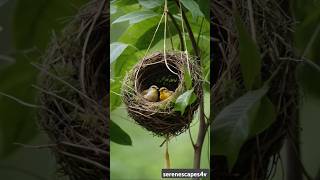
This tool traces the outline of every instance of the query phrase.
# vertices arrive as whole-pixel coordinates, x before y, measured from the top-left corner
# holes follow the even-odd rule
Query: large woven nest
[[[255,29],[256,39],[263,60],[262,69],[262,79],[265,81],[278,70],[270,85],[268,96],[277,109],[277,116],[276,120],[270,128],[245,143],[241,150],[234,168],[229,170],[225,156],[212,156],[212,175],[214,179],[221,180],[262,180],[271,178],[275,169],[275,166],[279,157],[279,152],[286,137],[290,137],[290,133],[294,127],[294,123],[297,116],[297,108],[298,94],[294,74],[296,66],[296,61],[288,61],[294,58],[291,35],[293,22],[289,12],[289,1],[265,0],[258,0],[252,1],[252,9],[248,4],[248,0],[241,0],[237,1],[229,0],[216,0],[211,3],[211,11],[213,16],[211,20],[213,39],[213,48],[212,52],[214,57],[213,63],[216,75],[214,79],[212,90],[212,106],[213,114],[217,115],[222,109],[245,93],[246,91],[240,69],[238,39],[239,39],[235,21],[235,10],[239,13],[249,32]],[[253,23],[250,17],[251,12],[253,15]]]
[[[108,64],[108,37],[109,19],[107,13],[108,4],[106,0],[92,1],[83,8],[78,13],[64,30],[60,39],[54,36],[41,65],[35,65],[40,69],[39,84],[40,97],[39,99],[42,109],[39,113],[40,123],[41,127],[46,131],[51,141],[50,143],[60,168],[59,174],[62,176],[66,175],[72,180],[103,180],[108,179],[109,167],[109,127],[108,123],[109,119],[108,104],[109,99],[108,92],[109,87],[107,80],[109,75]]]
[[[124,80],[122,89],[123,101],[127,107],[130,118],[131,117],[140,125],[150,131],[159,136],[175,136],[185,131],[189,126],[193,118],[193,115],[199,104],[199,100],[202,93],[201,84],[201,71],[196,59],[195,59],[190,56],[187,57],[185,53],[179,52],[166,52],[166,62],[164,59],[163,53],[157,52],[139,61],[127,75]],[[173,109],[176,98],[187,90],[185,84],[184,75],[187,68],[189,63],[189,65],[192,81],[192,86],[197,97],[197,100],[191,105],[187,107],[183,115]],[[141,96],[142,91],[148,89],[151,85],[155,85],[159,87],[166,87],[175,93],[171,97],[163,101],[157,102],[149,102]]]

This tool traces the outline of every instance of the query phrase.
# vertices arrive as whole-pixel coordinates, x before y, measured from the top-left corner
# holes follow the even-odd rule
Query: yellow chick
[[[144,98],[151,102],[155,102],[158,101],[159,95],[158,89],[160,89],[155,85],[151,85],[149,89],[143,91],[142,94]]]
[[[173,93],[174,92],[169,90],[165,87],[161,87],[159,91],[160,93],[160,101],[162,101],[170,97]]]

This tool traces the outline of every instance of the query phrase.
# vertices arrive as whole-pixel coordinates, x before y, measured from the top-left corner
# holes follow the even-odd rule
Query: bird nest
[[[297,117],[298,92],[294,74],[297,63],[287,59],[294,59],[291,34],[294,21],[292,19],[289,12],[289,1],[266,0],[260,0],[252,1],[252,7],[248,7],[248,0],[235,1],[231,0],[218,0],[211,3],[211,11],[213,16],[211,20],[213,35],[213,49],[214,59],[213,63],[215,76],[211,94],[212,98],[212,106],[213,114],[217,115],[221,110],[247,92],[244,86],[243,79],[240,68],[238,41],[239,37],[235,21],[235,11],[239,12],[241,18],[248,30],[255,29],[256,41],[259,47],[262,58],[261,78],[264,82],[268,79],[277,71],[270,85],[270,89],[267,95],[276,107],[277,115],[275,122],[266,130],[246,142],[242,147],[237,160],[233,168],[229,170],[225,156],[213,155],[211,159],[212,165],[212,175],[214,179],[221,180],[262,180],[272,178],[279,156],[279,152],[283,144],[284,139],[291,136],[289,132],[295,131],[295,121]]]
[[[107,179],[109,172],[109,110],[108,105],[109,99],[108,90],[109,86],[107,82],[109,74],[108,65],[109,54],[107,53],[108,43],[108,36],[107,29],[109,28],[108,5],[106,0],[92,1],[79,11],[63,31],[61,37],[54,36],[50,45],[44,57],[41,65],[35,65],[40,71],[38,84],[39,96],[39,102],[42,108],[39,112],[39,119],[40,125],[48,135],[50,139],[50,146],[55,155],[60,168],[58,173],[62,176],[66,175],[71,180],[103,180]]]
[[[193,114],[197,110],[202,92],[201,83],[201,70],[197,60],[189,55],[189,56],[182,52],[167,52],[165,61],[163,53],[157,52],[141,60],[134,66],[132,70],[128,72],[123,82],[122,90],[123,100],[127,108],[129,116],[133,118],[138,124],[155,134],[159,136],[175,136],[185,131],[189,126],[193,118]],[[192,82],[192,86],[197,97],[197,100],[192,104],[188,106],[182,115],[174,109],[175,101],[179,96],[187,90],[185,83],[185,74],[188,68],[189,65]],[[165,87],[174,92],[169,98],[162,101],[151,102],[144,98],[142,94],[144,90],[148,89],[151,85],[155,85],[158,87]]]

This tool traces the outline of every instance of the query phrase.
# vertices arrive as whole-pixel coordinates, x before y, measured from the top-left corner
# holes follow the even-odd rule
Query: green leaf
[[[110,139],[113,143],[114,142],[118,144],[125,145],[130,145],[130,146],[132,145],[132,141],[129,135],[119,126],[111,120],[110,121]]]
[[[147,49],[149,44],[150,44],[152,38],[160,19],[158,16],[156,16],[145,21],[137,23],[129,27],[122,35],[119,39],[119,41],[125,43],[134,45],[136,47],[141,50],[143,49]],[[156,34],[152,45],[154,46],[156,43],[163,39],[163,32],[164,28],[163,23],[162,23],[159,28],[157,33]],[[176,31],[173,31],[172,34],[176,34]],[[172,29],[174,28],[169,28]],[[163,43],[162,46],[163,48]]]
[[[210,21],[210,3],[212,3],[208,0],[197,0],[197,2],[199,5],[199,7],[202,13],[203,12],[204,14],[206,19]]]
[[[193,0],[181,0],[181,2],[185,8],[186,8],[191,12],[193,17],[195,18],[200,16],[201,17],[205,16],[204,15],[200,9],[198,3]]]
[[[236,161],[241,148],[244,143],[250,138],[266,129],[274,121],[275,117],[275,111],[272,103],[265,96],[268,90],[268,86],[264,86],[257,90],[248,92],[226,107],[217,115],[212,126],[212,136],[214,140],[212,142],[212,147],[213,154],[226,156],[228,163],[229,170],[231,170],[234,165]]]
[[[298,80],[298,82],[301,88],[304,93],[312,95],[316,97],[320,97],[320,83],[319,85],[320,79],[320,66],[319,66],[312,62],[308,62],[310,63],[304,63],[299,65],[296,71],[296,75]]]
[[[176,110],[174,111],[180,111],[181,115],[183,115],[187,106],[188,106],[195,102],[197,98],[194,92],[194,89],[190,89],[192,90],[189,90],[180,95],[177,99],[175,103],[174,109]]]
[[[121,89],[121,83],[118,79],[120,78],[115,79],[117,80],[113,79],[111,80],[110,87],[110,112],[114,110],[121,105],[122,101],[121,100],[120,94],[119,96]]]
[[[116,6],[111,4],[110,7],[110,13],[111,15],[116,13],[117,11],[117,7]]]
[[[245,86],[248,90],[252,90],[255,86],[260,86],[261,80],[260,74],[261,68],[261,59],[258,47],[257,46],[247,31],[239,16],[236,16],[236,24],[238,29],[239,35],[239,43],[240,63],[241,71],[244,81]]]
[[[112,77],[110,86],[111,90],[110,99],[110,110],[112,111],[121,105],[122,101],[120,96],[121,92],[122,81],[128,71],[135,65],[138,60],[138,56],[140,56],[140,52],[136,52],[136,49],[135,49],[130,46],[118,57],[118,59],[112,64],[111,69],[111,77]]]
[[[261,133],[269,127],[270,127],[276,118],[276,111],[274,106],[270,99],[265,96],[264,96],[259,103],[255,107],[252,111],[253,117],[252,115],[253,118],[250,124],[249,134],[249,138],[253,137]]]
[[[309,47],[307,52],[305,52],[306,57],[312,60],[316,60],[320,59],[320,54],[318,50],[318,48],[320,44],[320,33],[318,27],[319,29],[320,15],[320,7],[315,11],[310,11],[308,17],[305,18],[301,23],[297,24],[297,26],[294,34],[295,44],[295,45],[300,52],[302,54],[305,49],[308,45],[310,42],[312,38],[313,40],[313,44]],[[319,34],[314,34],[317,33]]]
[[[118,42],[113,42],[115,43],[111,43],[110,48],[110,64],[114,62],[124,51],[128,46],[128,44],[126,44]]]
[[[112,24],[117,23],[123,22],[125,21],[129,21],[130,24],[134,24],[145,20],[154,17],[158,15],[158,14],[154,12],[149,10],[144,10],[146,11],[138,11],[132,12],[128,14],[124,15],[120,17],[114,21],[113,20]]]
[[[139,0],[139,3],[145,8],[150,9],[161,6],[163,3],[164,5],[164,1],[162,0]]]
[[[192,80],[191,76],[187,67],[183,68],[185,69],[184,72],[184,81],[187,89],[190,90],[192,86]]]

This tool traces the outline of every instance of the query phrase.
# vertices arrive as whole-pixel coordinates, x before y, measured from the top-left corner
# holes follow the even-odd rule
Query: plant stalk
[[[193,168],[196,169],[200,169],[201,159],[201,155],[203,144],[208,126],[205,121],[204,106],[204,102],[203,95],[201,95],[200,100],[199,110],[200,108],[199,116],[199,129],[197,139],[195,144],[194,145],[194,159]],[[201,67],[200,55],[198,46],[196,42],[195,38],[190,25],[186,16],[181,6],[181,10],[182,14],[181,15],[186,25],[186,29],[187,29],[190,40],[196,56],[199,58],[198,61],[199,66]],[[176,4],[177,4],[178,8],[180,8],[180,4],[179,0],[175,0]]]

